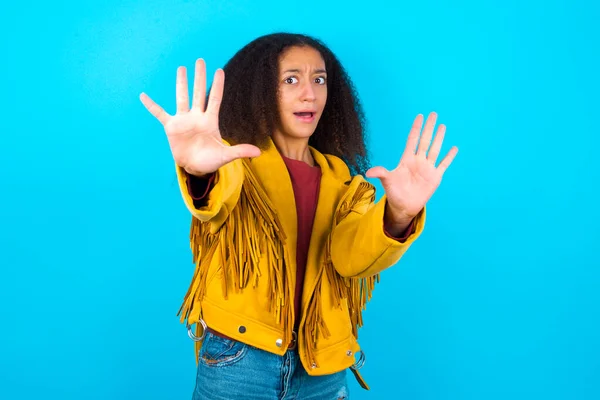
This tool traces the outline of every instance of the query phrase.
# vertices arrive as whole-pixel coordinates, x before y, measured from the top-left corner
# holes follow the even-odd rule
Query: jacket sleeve
[[[177,165],[176,168],[179,186],[184,202],[186,206],[193,216],[203,222],[211,221],[211,232],[216,232],[226,219],[239,200],[244,178],[244,167],[242,161],[238,159],[225,165],[215,172],[212,178],[212,183],[209,192],[203,196],[202,202],[195,201],[190,192],[189,176],[184,169]]]
[[[396,240],[385,233],[383,221],[387,198],[385,194],[377,203],[370,202],[365,205],[354,208],[333,228],[331,243],[331,256],[333,265],[340,275],[347,277],[361,278],[372,276],[397,263],[410,246],[420,235],[424,229],[425,217],[425,208],[413,219],[412,230],[405,240]]]

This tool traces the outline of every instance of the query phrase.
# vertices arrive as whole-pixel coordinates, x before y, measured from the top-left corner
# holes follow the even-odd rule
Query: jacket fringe
[[[331,334],[323,317],[322,306],[322,283],[325,275],[331,287],[332,303],[338,307],[342,308],[342,301],[346,300],[351,323],[353,336],[358,339],[358,329],[363,326],[362,312],[366,307],[367,302],[371,299],[375,284],[379,282],[380,276],[379,274],[364,278],[344,278],[336,270],[331,259],[331,243],[333,231],[338,223],[350,213],[352,209],[360,204],[373,202],[375,198],[374,186],[367,182],[361,182],[352,196],[342,201],[334,216],[333,226],[326,244],[324,265],[318,278],[314,292],[308,306],[304,329],[305,337],[304,346],[309,362],[315,367],[320,367],[316,355],[316,347],[319,335],[323,335],[326,339]]]
[[[268,303],[276,322],[284,328],[284,339],[287,343],[292,339],[293,297],[294,292],[288,283],[290,280],[289,271],[285,268],[287,255],[285,248],[286,237],[275,210],[262,187],[252,172],[248,161],[243,160],[245,175],[239,200],[229,216],[216,233],[210,233],[210,222],[203,222],[196,218],[192,218],[190,234],[190,242],[195,270],[192,280],[178,313],[182,323],[186,320],[194,323],[201,318],[201,304],[206,288],[208,270],[213,258],[218,255],[221,267],[223,297],[227,299],[230,289],[238,292],[250,285],[255,288],[262,275],[268,274],[271,297]],[[262,254],[268,258],[268,271],[261,271],[259,264]]]

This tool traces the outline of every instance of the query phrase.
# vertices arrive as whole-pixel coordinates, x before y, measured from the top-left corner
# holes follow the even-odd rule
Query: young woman
[[[381,271],[395,264],[423,231],[426,203],[440,184],[442,176],[458,151],[454,146],[436,167],[446,127],[440,124],[434,137],[436,114],[430,114],[423,130],[423,115],[416,116],[399,165],[391,171],[381,167],[368,168],[361,106],[348,76],[333,53],[321,42],[309,36],[283,33],[263,36],[243,47],[223,68],[217,70],[207,99],[205,62],[200,58],[196,63],[191,107],[185,68],[178,68],[176,86],[177,113],[171,116],[142,92],[142,104],[163,124],[175,163],[184,202],[192,214],[191,247],[197,268],[179,313],[195,343],[198,367],[194,399],[345,399],[349,397],[345,372],[350,369],[364,388],[368,388],[358,371],[365,359],[357,340],[362,321],[361,314]],[[386,193],[376,202],[374,188],[363,176],[380,179]]]

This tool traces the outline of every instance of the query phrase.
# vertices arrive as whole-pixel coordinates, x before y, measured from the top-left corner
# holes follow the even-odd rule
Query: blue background
[[[192,67],[197,56],[206,58],[210,75],[242,46],[259,35],[280,30],[309,33],[325,40],[342,60],[358,88],[368,116],[374,163],[392,168],[398,160],[414,116],[436,110],[448,128],[444,149],[457,144],[460,152],[430,204],[426,231],[398,265],[385,272],[367,311],[361,342],[368,358],[363,373],[373,390],[365,392],[351,379],[353,399],[600,399],[600,263],[596,252],[600,219],[596,197],[598,182],[599,7],[593,1],[470,1],[370,2],[189,1],[110,1],[98,2],[34,2],[5,4],[1,13],[0,260],[0,399],[189,399],[195,375],[192,345],[175,315],[193,272],[188,246],[189,215],[180,198],[168,145],[161,126],[138,101],[143,90],[173,113],[176,66]]]

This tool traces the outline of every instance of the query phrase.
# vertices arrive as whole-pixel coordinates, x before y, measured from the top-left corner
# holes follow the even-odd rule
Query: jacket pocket
[[[205,365],[211,367],[221,367],[235,364],[244,358],[248,351],[248,346],[244,343],[235,340],[223,338],[215,335],[208,331],[199,353],[199,361]]]

